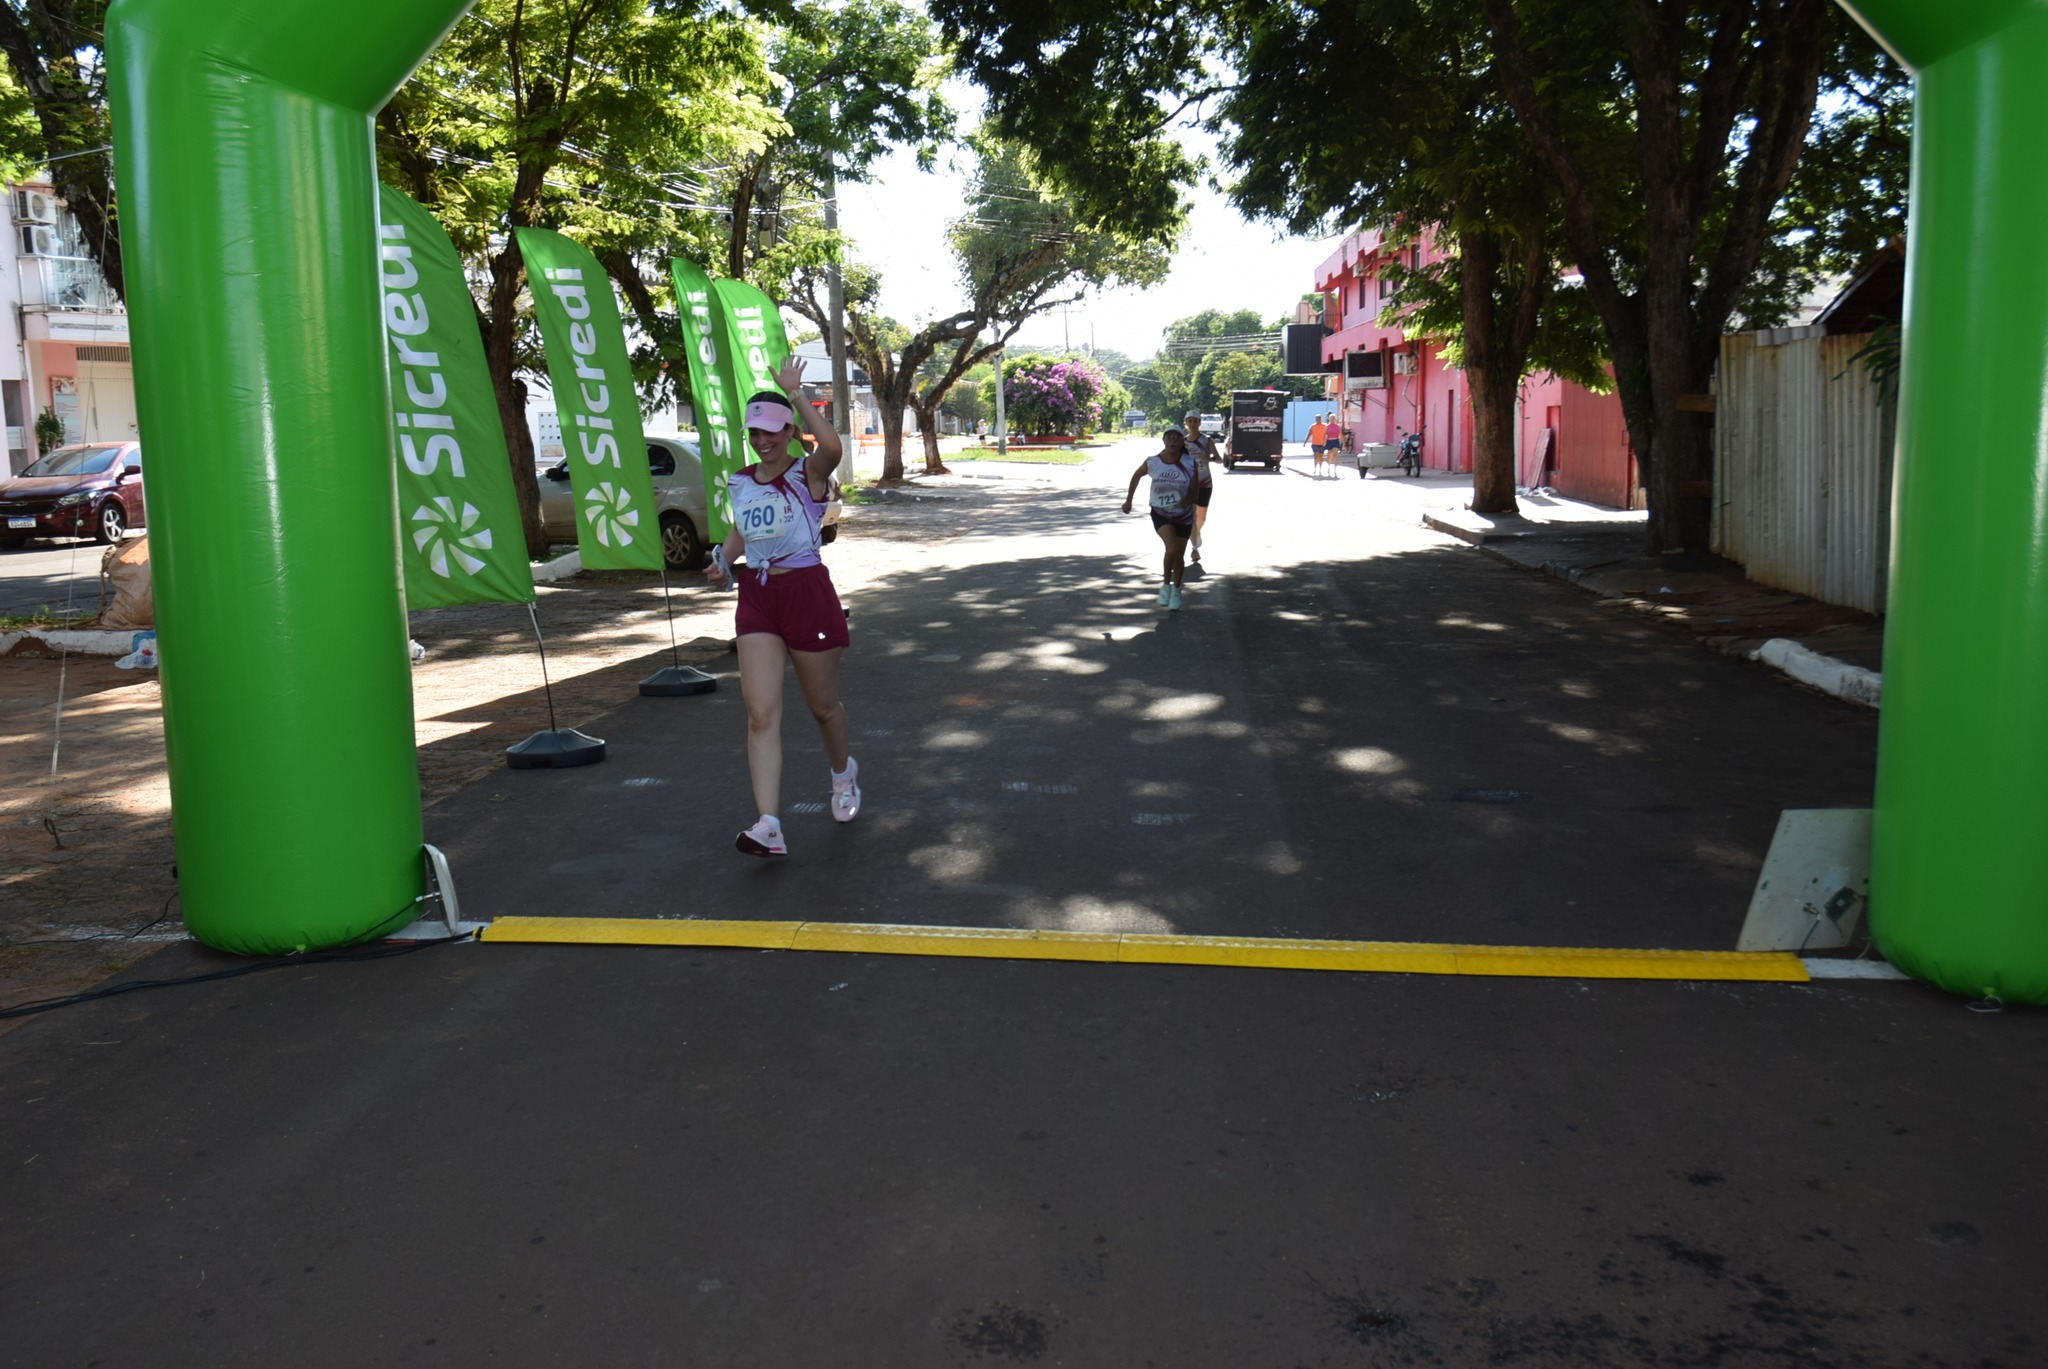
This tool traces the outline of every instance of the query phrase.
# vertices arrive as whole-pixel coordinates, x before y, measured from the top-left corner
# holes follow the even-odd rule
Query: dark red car
[[[107,543],[117,542],[128,528],[146,525],[140,445],[136,442],[86,444],[62,447],[45,454],[12,479],[0,483],[0,547],[19,547],[31,538],[53,536],[88,537]]]

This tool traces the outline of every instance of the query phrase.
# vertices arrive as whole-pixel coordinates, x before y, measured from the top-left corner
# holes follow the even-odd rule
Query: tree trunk
[[[1477,370],[1466,367],[1473,414],[1474,465],[1472,511],[1491,514],[1515,514],[1520,511],[1515,497],[1517,447],[1514,414],[1519,380],[1490,367]]]
[[[485,352],[505,437],[514,486],[520,506],[522,527],[529,557],[545,556],[549,544],[541,521],[535,453],[526,418],[526,386],[517,378],[515,361],[516,321],[515,307],[522,263],[515,238],[508,233],[505,246],[491,263],[492,279],[489,314],[483,319]]]
[[[1461,233],[1458,244],[1467,378],[1474,418],[1473,444],[1474,461],[1472,510],[1479,513],[1510,514],[1519,512],[1515,496],[1515,438],[1513,412],[1524,353],[1515,347],[1516,324],[1511,319],[1504,337],[1498,312],[1502,260],[1491,237],[1483,232]]]
[[[884,464],[881,479],[882,483],[900,483],[904,478],[903,449],[903,405],[883,399],[881,422],[884,441]]]
[[[912,407],[918,417],[926,466],[924,475],[944,475],[952,473],[943,463],[939,448],[937,427],[938,405],[934,403],[914,403]]]

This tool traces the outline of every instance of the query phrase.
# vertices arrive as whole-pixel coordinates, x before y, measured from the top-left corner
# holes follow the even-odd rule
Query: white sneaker
[[[763,814],[751,827],[737,835],[735,845],[737,850],[744,854],[760,857],[782,857],[787,855],[787,846],[777,817]]]
[[[842,823],[850,821],[857,815],[861,802],[861,792],[857,782],[858,772],[857,760],[849,756],[845,773],[831,775],[831,813],[835,820]]]
[[[1159,592],[1157,602],[1160,607],[1169,607],[1171,602],[1172,586],[1168,584],[1163,584]]]
[[[1167,606],[1170,610],[1179,611],[1182,607],[1182,591],[1178,586],[1170,587],[1170,596]]]

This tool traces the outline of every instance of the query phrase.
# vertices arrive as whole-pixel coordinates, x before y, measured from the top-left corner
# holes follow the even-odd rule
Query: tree
[[[1868,38],[1829,0],[1734,0],[1696,8],[1680,0],[1483,0],[1504,84],[1540,163],[1560,186],[1566,242],[1606,336],[1632,444],[1647,475],[1652,550],[1705,546],[1711,530],[1711,430],[1699,403],[1718,358],[1721,335],[1745,305],[1781,308],[1793,272],[1768,273],[1764,249],[1784,223],[1775,215],[1809,143],[1819,92],[1856,74],[1893,71]],[[1901,187],[1865,187],[1852,197],[1865,204]]]
[[[0,50],[4,50],[14,86],[0,105],[9,115],[3,126],[9,135],[3,156],[22,170],[46,163],[51,184],[77,223],[81,243],[117,296],[125,299],[125,280],[112,186],[111,121],[106,102],[106,76],[102,52],[106,0],[0,0]]]
[[[928,473],[944,473],[937,442],[938,407],[964,374],[993,357],[1027,320],[1083,298],[1088,290],[1119,284],[1150,285],[1163,277],[1170,263],[1170,245],[1113,229],[1084,227],[1071,207],[1037,180],[1035,159],[1016,147],[980,133],[969,142],[976,160],[964,215],[952,225],[949,236],[968,304],[913,331],[877,313],[878,278],[870,271],[850,268],[845,276],[848,348],[868,375],[883,421],[885,482],[902,479],[902,415],[907,408],[918,416]],[[800,276],[790,307],[822,327],[825,319],[821,272],[810,271]]]
[[[835,193],[838,179],[864,180],[873,164],[894,145],[912,146],[927,169],[954,130],[955,115],[938,87],[946,71],[935,29],[921,12],[896,0],[848,0],[838,4],[807,3],[798,9],[793,24],[772,33],[768,54],[777,79],[767,97],[784,126],[734,167],[730,187],[731,226],[725,270],[732,279],[747,279],[757,264],[785,244],[785,199],[792,186],[821,196]],[[755,279],[767,290],[778,290],[792,271],[808,263],[800,246]]]
[[[481,0],[378,116],[381,174],[435,211],[483,284],[479,319],[531,552],[544,553],[532,443],[525,419],[526,376],[539,374],[528,309],[522,307],[523,261],[512,229],[532,225],[562,230],[586,243],[618,284],[642,336],[635,359],[652,392],[670,393],[682,370],[662,365],[681,356],[675,315],[664,307],[668,256],[712,259],[724,245],[723,224],[699,202],[699,182],[682,168],[719,156],[747,154],[783,128],[759,96],[769,80],[759,27],[731,13],[648,6],[647,0]]]
[[[1585,302],[1597,315],[1638,456],[1649,476],[1652,546],[1700,545],[1708,524],[1705,431],[1696,405],[1731,317],[1768,318],[1796,285],[1794,253],[1765,258],[1765,242],[1886,216],[1905,196],[1883,167],[1850,166],[1813,205],[1842,204],[1831,224],[1790,225],[1774,212],[1808,143],[1824,144],[1842,114],[1832,101],[1818,132],[1812,126],[1818,91],[1870,83],[1852,113],[1904,79],[1828,0],[1723,0],[1715,7],[1678,0],[1483,0],[1489,33],[1484,53],[1445,53],[1415,69],[1457,83],[1458,60],[1493,64],[1542,168],[1559,189],[1565,258],[1584,274]],[[1032,130],[1038,158],[1091,206],[1145,197],[1141,172],[1169,155],[1171,118],[1217,92],[1248,33],[1285,0],[1130,0],[1113,6],[1064,0],[936,0],[931,10],[955,42],[962,68],[989,88],[992,117],[1007,131]],[[1325,53],[1304,48],[1278,88],[1327,72],[1376,84],[1401,74],[1377,69],[1363,77]],[[1315,101],[1303,98],[1285,116],[1300,117]],[[1810,242],[1802,251],[1815,261],[1825,250]]]
[[[1049,356],[1028,354],[1006,359],[1002,367],[1006,416],[1015,429],[1033,435],[1086,435],[1101,427],[1104,398],[1111,384],[1100,366],[1086,356]]]
[[[1592,320],[1583,312],[1559,307],[1559,199],[1535,161],[1490,59],[1486,26],[1475,10],[1457,0],[1357,0],[1339,6],[1279,0],[1261,7],[1244,50],[1240,81],[1224,100],[1217,117],[1231,131],[1225,153],[1239,175],[1232,197],[1244,209],[1285,222],[1297,232],[1348,222],[1378,227],[1394,245],[1420,234],[1450,252],[1449,258],[1421,271],[1391,273],[1403,304],[1390,312],[1407,333],[1450,341],[1469,380],[1474,430],[1474,510],[1514,513],[1516,468],[1515,404],[1522,379],[1532,369],[1593,370]],[[1359,70],[1376,73],[1370,84],[1354,78]]]

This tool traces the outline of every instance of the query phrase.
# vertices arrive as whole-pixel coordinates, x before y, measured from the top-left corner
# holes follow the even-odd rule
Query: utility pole
[[[996,439],[999,460],[1007,456],[1007,441],[1003,374],[1004,350],[999,340],[995,358],[995,387]],[[1000,338],[1000,323],[994,325]]]
[[[831,367],[832,402],[835,427],[842,438],[842,454],[837,475],[843,483],[854,477],[856,441],[853,431],[850,376],[845,341],[843,280],[839,263],[835,260],[828,265],[828,304],[829,322],[827,343]],[[836,232],[838,225],[836,166],[828,165],[824,205],[824,221],[827,232]]]

